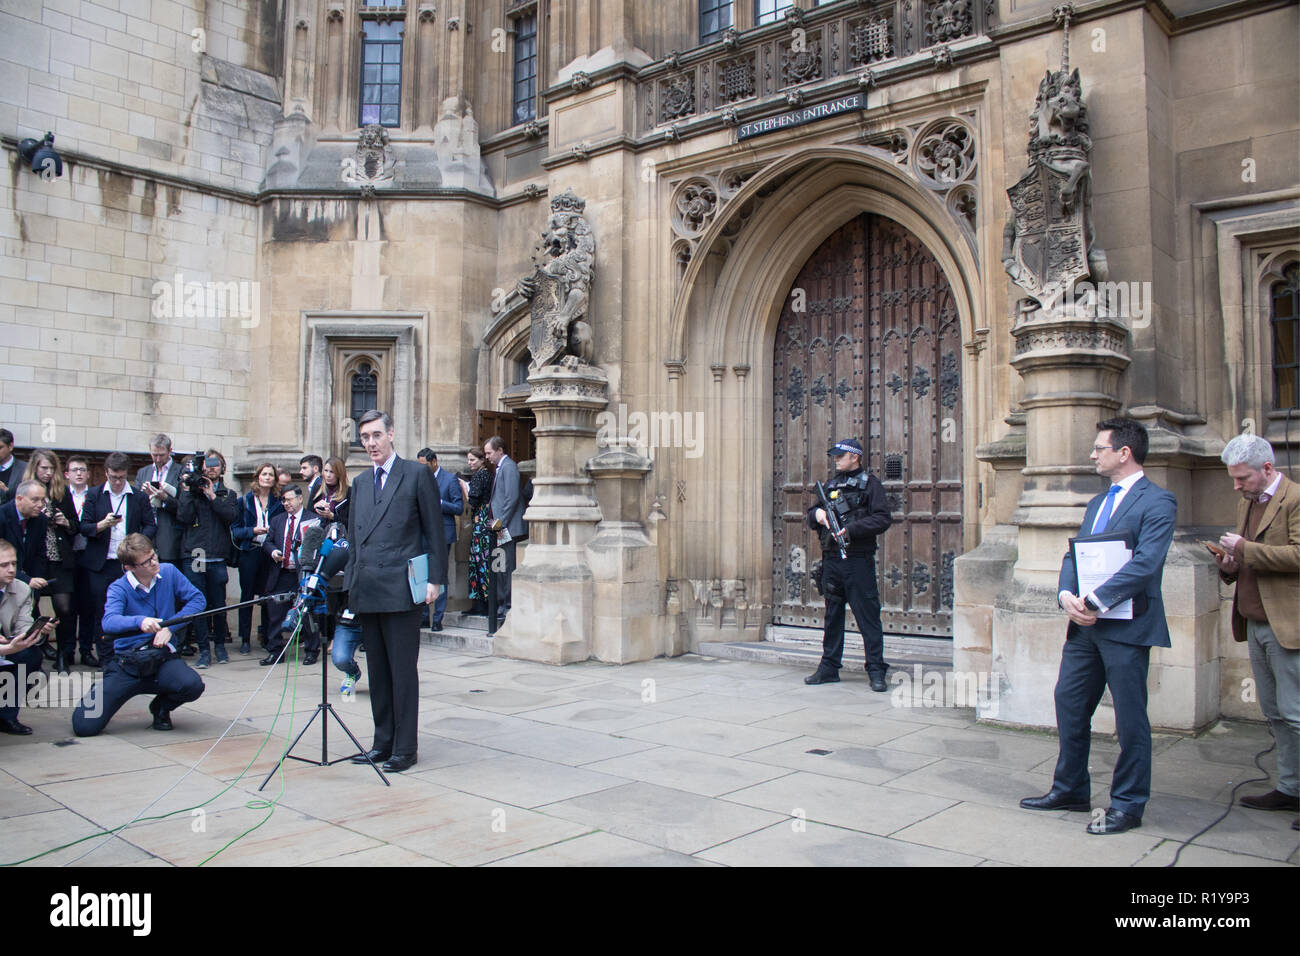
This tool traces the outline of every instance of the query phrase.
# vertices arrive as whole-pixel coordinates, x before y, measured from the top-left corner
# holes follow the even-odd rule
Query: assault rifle
[[[829,500],[822,482],[818,481],[815,486],[821,505],[827,516],[827,521],[833,538],[838,546],[842,559],[848,559],[847,548],[848,534],[846,529],[842,526],[836,513]]]

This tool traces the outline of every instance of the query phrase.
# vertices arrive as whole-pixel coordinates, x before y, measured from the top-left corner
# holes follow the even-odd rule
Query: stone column
[[[591,658],[595,642],[595,582],[587,551],[602,516],[595,493],[595,482],[585,473],[586,462],[596,454],[596,415],[608,405],[608,379],[601,369],[567,355],[559,365],[542,367],[527,377],[532,393],[527,404],[536,414],[537,470],[532,501],[524,517],[529,522],[529,544],[513,576],[511,610],[494,638],[495,655],[560,664]]]
[[[592,655],[599,660],[617,664],[645,660],[669,653],[658,568],[657,548],[647,535],[640,517],[646,477],[651,470],[652,462],[632,448],[617,443],[587,463],[587,470],[594,480],[603,517],[595,536],[586,547],[595,580],[595,641]]]
[[[1098,421],[1112,416],[1119,410],[1118,377],[1130,362],[1125,352],[1127,329],[1115,319],[1095,316],[1095,308],[1072,304],[1031,312],[1013,326],[1016,354],[1011,363],[1025,380],[1026,450],[1023,491],[1012,521],[1019,528],[1016,559],[1010,585],[994,600],[990,668],[1000,679],[1002,691],[979,716],[1017,724],[1053,726],[1055,722],[1053,694],[1066,622],[1056,603],[1058,577],[1066,540],[1077,533],[1086,504],[1105,484],[1089,461]]]

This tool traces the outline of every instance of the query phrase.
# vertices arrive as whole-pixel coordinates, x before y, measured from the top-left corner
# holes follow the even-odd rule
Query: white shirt
[[[1140,470],[1111,485],[1120,489],[1115,495],[1113,500],[1110,514],[1108,518],[1108,525],[1123,500],[1132,488],[1144,475],[1144,471]],[[1087,595],[1085,599],[1090,598],[1099,609],[1097,613],[1103,613],[1110,609],[1097,598],[1095,591]],[[1062,596],[1071,593],[1067,590],[1062,590],[1058,595],[1058,603],[1063,607]],[[1094,529],[1101,512],[1100,507],[1093,520]],[[1093,533],[1090,528],[1089,533]]]
[[[255,508],[256,522],[255,527],[269,527],[266,515],[271,500],[268,496],[267,508],[264,508],[256,494],[254,494],[253,499]],[[254,536],[253,541],[259,546],[263,544],[267,535],[265,532]]]
[[[126,523],[125,519],[126,499],[132,492],[129,482],[125,483],[122,495],[114,495],[107,481],[104,486],[104,490],[110,494],[110,503],[113,513],[123,515],[124,520],[113,525],[110,532],[107,555],[107,560],[116,560],[117,548],[126,536]]]
[[[126,576],[129,584],[133,589],[142,591],[147,594],[153,590],[159,580],[160,574],[156,574],[147,588],[142,586],[132,571],[127,571]]]
[[[1282,477],[1282,473],[1278,472],[1277,476],[1267,489],[1260,494],[1260,503],[1266,503],[1266,499],[1270,499],[1276,495]]]

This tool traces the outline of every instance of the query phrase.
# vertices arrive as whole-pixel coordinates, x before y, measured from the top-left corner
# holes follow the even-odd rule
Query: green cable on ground
[[[243,770],[225,787],[208,799],[194,806],[182,808],[159,815],[139,818],[111,829],[104,828],[70,842],[15,861],[0,863],[0,868],[17,866],[96,838],[106,835],[112,836],[139,822],[152,822],[166,819],[172,816],[202,808],[216,800],[235,786],[257,760],[266,745],[283,710],[284,697],[288,689],[289,662],[288,657],[289,649],[297,650],[297,641],[302,624],[301,617],[290,639],[289,644],[285,652],[285,682],[274,719],[257,750]],[[258,809],[262,801],[254,800],[245,804],[245,808]],[[250,829],[216,852],[221,852],[248,833]],[[202,865],[213,857],[209,857],[198,865]],[[293,699],[296,703],[296,683]],[[189,772],[197,768],[199,764],[195,764]],[[282,791],[276,802],[283,796],[283,786]],[[292,727],[292,715],[290,721],[290,732]],[[258,826],[267,821],[264,819]]]
[[[263,819],[221,847],[196,865],[201,867],[263,825],[272,817],[276,807],[286,792],[285,769],[284,765],[288,755],[293,727],[293,719],[296,706],[296,681],[294,679],[288,728],[286,734],[286,747],[282,753],[278,769],[281,786],[280,793],[272,800],[268,801],[255,798],[245,803],[245,808],[253,810],[266,808],[268,812]],[[285,676],[286,686],[288,685],[291,666],[295,677],[298,663],[297,642],[303,619],[301,615],[291,637],[286,653],[293,652],[292,660],[286,659]],[[275,719],[279,720],[279,710]],[[274,730],[274,720],[270,730]]]

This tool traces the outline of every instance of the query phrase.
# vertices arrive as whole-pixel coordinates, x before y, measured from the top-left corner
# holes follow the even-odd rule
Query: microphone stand
[[[364,756],[386,786],[392,786],[382,770],[369,756],[367,751],[352,733],[328,699],[328,666],[330,655],[325,654],[322,646],[320,657],[321,677],[321,700],[312,715],[258,788],[260,792],[280,768],[286,758],[322,767],[352,760],[354,756]],[[329,759],[327,746],[328,718],[322,715],[332,716],[339,726],[358,749],[357,754]],[[317,590],[320,586],[318,576],[325,559],[327,551],[319,555],[316,567],[307,578],[299,594],[300,613],[292,635],[281,658],[288,666],[287,651],[297,640],[307,612],[302,609],[308,590]],[[317,718],[321,716],[321,755],[319,761],[291,753]]]

